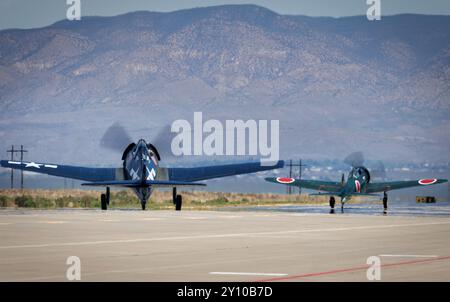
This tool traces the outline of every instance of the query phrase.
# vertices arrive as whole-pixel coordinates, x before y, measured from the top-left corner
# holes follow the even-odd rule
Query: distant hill
[[[251,5],[229,5],[176,11],[168,13],[136,12],[113,17],[83,17],[81,21],[61,21],[44,28],[24,30],[15,29],[0,31],[0,149],[14,143],[27,145],[39,160],[94,163],[99,161],[114,162],[117,156],[105,150],[98,151],[98,141],[107,127],[115,121],[120,121],[130,129],[135,137],[151,138],[155,127],[162,127],[177,118],[192,119],[193,111],[202,110],[206,118],[229,119],[281,119],[282,155],[312,158],[342,158],[351,151],[364,150],[369,157],[402,161],[449,160],[450,126],[450,16],[402,15],[384,17],[378,22],[369,22],[365,16],[334,18],[280,15],[262,7]]]

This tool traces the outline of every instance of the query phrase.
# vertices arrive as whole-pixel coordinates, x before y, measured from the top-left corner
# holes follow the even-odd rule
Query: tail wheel
[[[384,192],[383,201],[384,213],[388,212],[387,211],[388,197],[386,192]]]
[[[101,194],[101,210],[107,210],[107,198],[106,194]]]
[[[180,195],[176,195],[175,200],[175,209],[176,211],[180,211],[182,207],[182,196]]]

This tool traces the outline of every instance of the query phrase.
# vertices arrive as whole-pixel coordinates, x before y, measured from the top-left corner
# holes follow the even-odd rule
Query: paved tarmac
[[[65,281],[67,270],[70,266],[66,262],[68,257],[75,256],[80,259],[81,281],[367,281],[368,257],[375,256],[380,258],[382,281],[450,281],[450,217],[410,216],[392,216],[353,214],[331,214],[261,211],[163,211],[111,210],[104,212],[97,210],[22,210],[2,209],[0,213],[0,281]]]

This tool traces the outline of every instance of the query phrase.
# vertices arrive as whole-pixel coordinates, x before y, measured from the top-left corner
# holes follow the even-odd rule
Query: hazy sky
[[[297,14],[313,16],[331,16],[336,17],[354,15],[365,15],[367,8],[366,0],[248,0],[244,1],[196,0],[80,0],[82,16],[94,15],[107,16],[115,15],[138,10],[161,11],[170,11],[187,8],[228,4],[246,4],[250,3],[263,6],[282,14]],[[46,26],[66,17],[67,4],[65,0],[0,0],[0,29],[11,28],[29,28]],[[437,14],[450,15],[450,0],[381,0],[382,15],[390,15],[404,13]]]

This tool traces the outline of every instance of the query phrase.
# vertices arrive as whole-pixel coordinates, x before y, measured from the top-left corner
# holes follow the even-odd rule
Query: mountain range
[[[30,151],[29,156],[39,161],[96,164],[118,164],[120,155],[99,148],[98,142],[107,128],[116,121],[128,128],[134,138],[144,137],[150,141],[157,131],[180,118],[192,120],[194,111],[201,111],[205,117],[221,120],[232,119],[280,120],[281,156],[317,159],[342,158],[352,151],[361,150],[370,158],[389,161],[422,162],[450,161],[450,16],[407,15],[383,16],[380,21],[368,21],[365,16],[335,18],[281,15],[260,6],[248,5],[227,5],[175,11],[167,13],[140,11],[112,17],[82,17],[81,21],[64,20],[43,28],[29,29],[11,29],[0,31],[0,148],[5,149],[12,144],[24,144]]]

